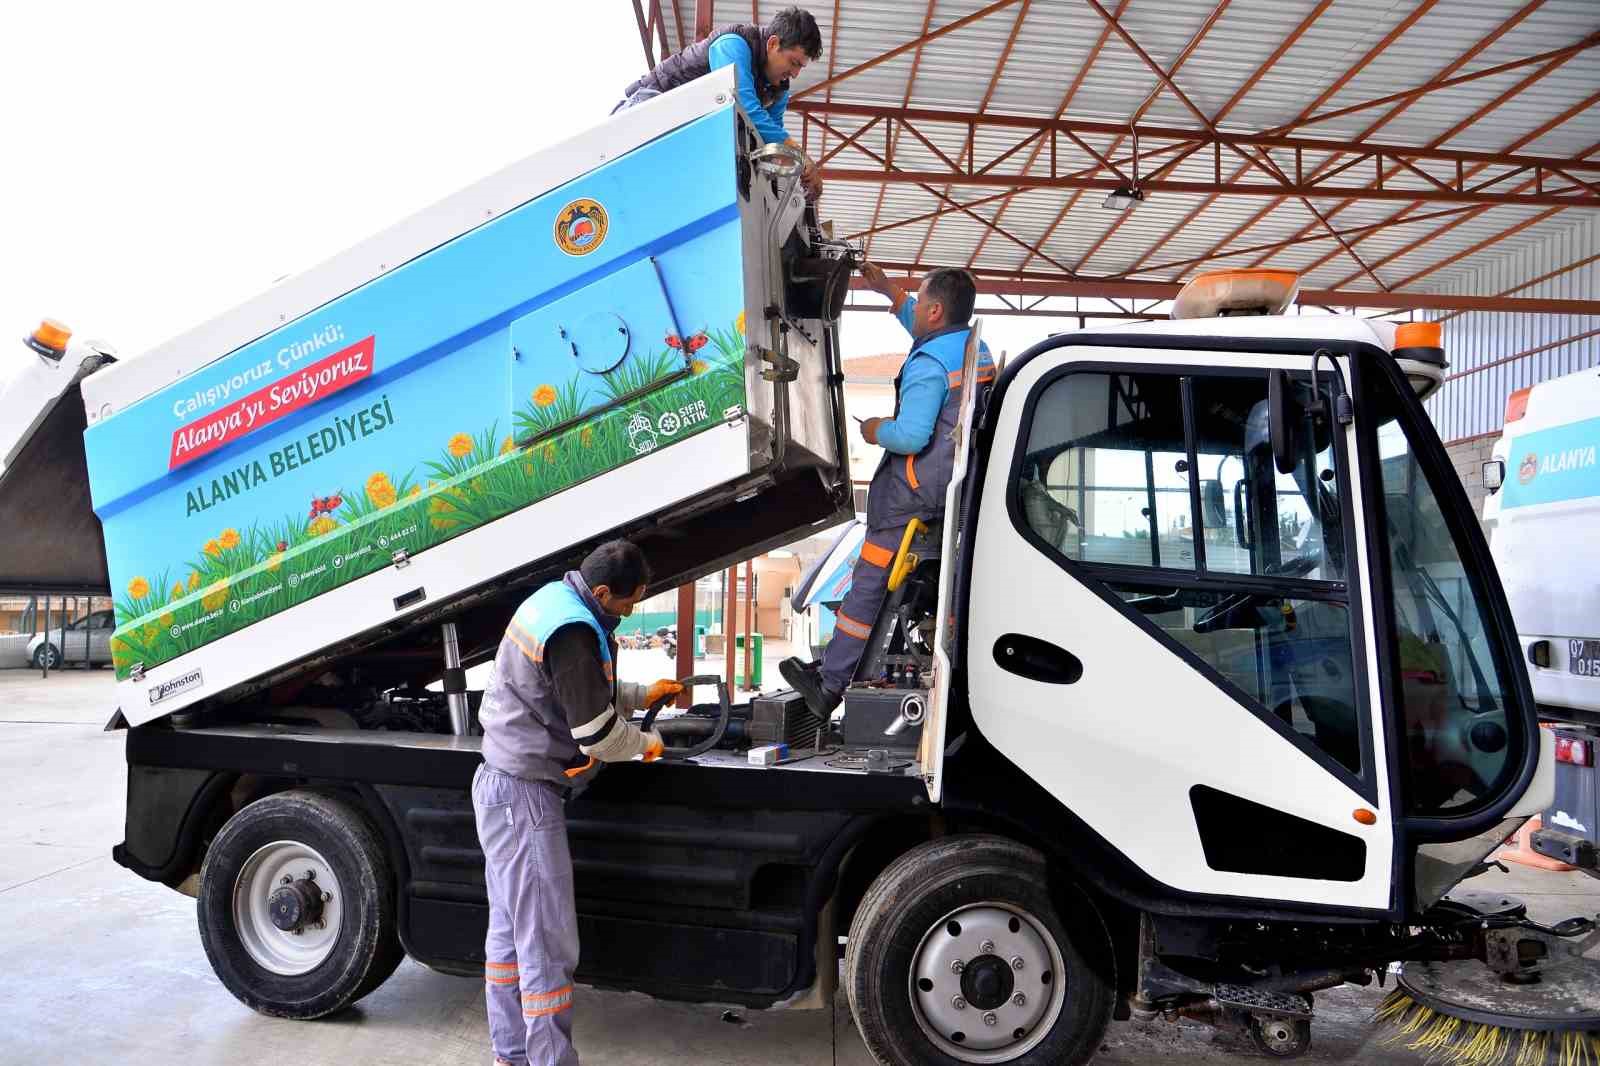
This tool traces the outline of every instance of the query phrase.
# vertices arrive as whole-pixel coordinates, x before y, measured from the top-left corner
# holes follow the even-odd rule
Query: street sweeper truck
[[[827,721],[785,690],[651,711],[671,746],[664,761],[611,766],[568,804],[585,982],[677,999],[791,1007],[827,1004],[841,976],[866,1046],[885,1064],[1087,1062],[1112,1018],[1191,1017],[1240,1028],[1276,1057],[1306,1049],[1317,991],[1405,971],[1402,1009],[1515,1028],[1527,1043],[1583,1041],[1600,1023],[1594,971],[1573,948],[1590,924],[1535,925],[1515,902],[1466,896],[1456,886],[1551,795],[1552,754],[1538,726],[1505,599],[1474,517],[1418,400],[1443,373],[1438,327],[1287,315],[1294,276],[1250,271],[1192,281],[1169,322],[1049,337],[983,382],[975,337],[949,387],[958,404],[956,463],[944,504],[907,533],[853,686]],[[489,660],[516,605],[606,537],[632,537],[667,589],[850,517],[837,323],[859,252],[829,235],[800,191],[801,159],[754,137],[721,71],[634,108],[498,174],[156,350],[123,362],[51,325],[35,335],[9,399],[0,505],[9,549],[0,579],[110,590],[117,599],[115,728],[127,729],[127,834],[113,855],[130,872],[196,896],[199,931],[219,980],[249,1007],[307,1019],[339,1010],[380,986],[405,954],[449,973],[483,973],[484,874],[467,788],[481,751],[465,668]]]

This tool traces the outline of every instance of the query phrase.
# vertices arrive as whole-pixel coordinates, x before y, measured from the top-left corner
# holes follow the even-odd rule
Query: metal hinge
[[[772,365],[762,370],[761,375],[766,382],[792,382],[797,380],[800,368],[798,362],[787,356],[761,347],[759,352],[761,360]]]
[[[391,556],[391,560],[394,566],[398,569],[403,569],[410,564],[410,559],[407,550],[402,548],[394,551]]]
[[[145,676],[145,670],[143,662],[137,662],[131,665],[129,675],[131,680],[138,682],[143,681]]]

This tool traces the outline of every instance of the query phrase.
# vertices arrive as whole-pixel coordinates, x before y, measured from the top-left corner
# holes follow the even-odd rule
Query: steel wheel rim
[[[254,963],[280,976],[298,976],[314,970],[332,954],[342,925],[342,890],[331,865],[317,850],[299,841],[278,840],[259,847],[241,867],[234,884],[232,906],[234,925],[242,945]],[[309,925],[297,934],[277,928],[269,916],[268,898],[290,878],[290,882],[304,880],[309,872],[322,894],[321,925]]]
[[[1029,1053],[1050,1033],[1060,1016],[1066,1000],[1065,960],[1054,936],[1044,924],[1021,907],[999,901],[986,901],[958,907],[935,922],[924,934],[912,956],[907,988],[913,1015],[924,1035],[943,1053],[961,1062],[980,1064],[1005,1063]],[[968,966],[995,970],[992,958],[1005,962],[1013,982],[1002,1004],[990,1006],[985,999],[968,1002],[966,993],[974,989]],[[1010,998],[1019,992],[1024,998],[1020,1005]],[[956,997],[961,996],[962,1006],[955,1006]],[[993,950],[981,950],[992,941]],[[982,978],[992,975],[975,970]]]

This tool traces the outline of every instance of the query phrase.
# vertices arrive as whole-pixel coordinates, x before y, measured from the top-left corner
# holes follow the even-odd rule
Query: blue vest
[[[971,327],[961,327],[933,334],[916,343],[896,379],[896,418],[900,407],[899,390],[905,369],[918,359],[932,359],[946,372],[946,394],[930,440],[917,455],[900,456],[886,451],[870,486],[868,500],[868,529],[874,531],[900,526],[914,517],[930,521],[941,516],[954,465],[956,428],[959,422],[963,364]],[[986,345],[981,343],[975,370],[977,382],[985,394],[997,371]]]
[[[614,679],[614,665],[611,648],[611,638],[580,594],[563,580],[545,585],[524,601],[513,617],[512,625],[532,640],[532,647],[527,649],[539,663],[543,663],[544,645],[557,630],[566,625],[578,623],[587,625],[596,635],[607,679]]]

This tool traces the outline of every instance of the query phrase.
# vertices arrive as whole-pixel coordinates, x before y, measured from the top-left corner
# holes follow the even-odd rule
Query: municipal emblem
[[[581,198],[571,202],[561,209],[556,218],[554,226],[554,239],[559,248],[568,255],[577,256],[586,255],[598,249],[604,241],[608,230],[608,218],[606,210],[595,199]]]
[[[1519,469],[1519,482],[1525,485],[1534,480],[1537,475],[1539,465],[1537,453],[1528,453],[1521,462]]]

